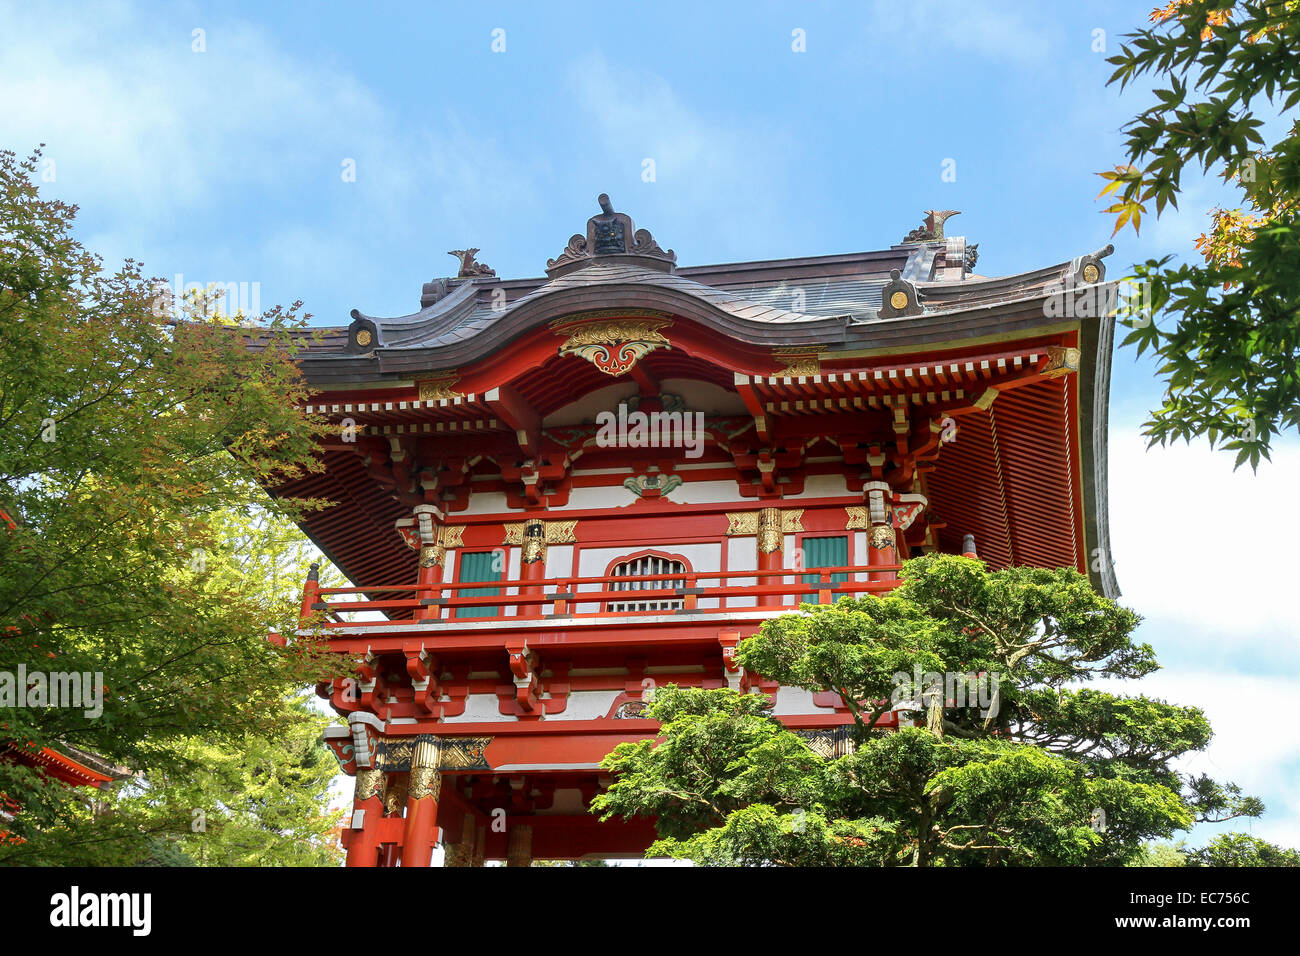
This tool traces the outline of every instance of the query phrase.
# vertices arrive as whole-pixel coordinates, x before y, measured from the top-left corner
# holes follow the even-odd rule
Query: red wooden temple
[[[345,833],[349,866],[428,866],[439,843],[447,865],[641,855],[655,833],[645,820],[598,822],[587,806],[607,780],[599,763],[618,742],[654,738],[644,703],[658,685],[725,687],[770,695],[776,716],[828,754],[846,746],[849,715],[838,697],[779,686],[736,665],[733,648],[766,620],[809,602],[890,590],[900,561],[927,551],[977,554],[990,565],[1075,566],[1108,596],[1116,593],[1107,544],[1105,435],[1112,322],[1095,317],[1109,249],[1002,279],[975,275],[976,248],[943,232],[948,212],[934,212],[901,243],[874,252],[686,267],[602,196],[601,209],[547,266],[545,278],[503,279],[462,249],[458,275],[424,284],[418,312],[391,319],[357,313],[304,348],[298,361],[314,393],[306,409],[333,422],[321,472],[272,490],[337,503],[305,517],[304,530],[355,586],[305,586],[303,612],[322,620],[299,633],[323,637],[339,656],[338,677],[317,689],[349,723],[326,734],[346,773],[355,776],[355,805]]]

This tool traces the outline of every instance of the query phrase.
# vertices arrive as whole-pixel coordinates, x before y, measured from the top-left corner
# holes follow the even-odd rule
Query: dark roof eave
[[[1085,319],[1080,324],[1080,349],[1083,356],[1093,356],[1093,361],[1081,361],[1078,386],[1083,507],[1085,531],[1085,557],[1093,587],[1106,598],[1116,599],[1121,594],[1115,573],[1109,533],[1108,496],[1108,422],[1109,384],[1115,320],[1112,316],[1098,320]]]
[[[845,351],[896,351],[940,345],[962,346],[963,341],[1018,333],[1031,334],[1038,330],[1076,321],[1047,315],[1043,307],[1046,295],[898,318],[851,323],[841,316],[797,323],[746,322],[702,301],[669,289],[654,288],[654,295],[643,296],[637,306],[667,312],[695,321],[737,340],[766,347],[821,346],[831,355]],[[376,383],[464,367],[490,355],[512,340],[559,317],[596,308],[609,308],[611,286],[605,286],[588,302],[586,290],[570,290],[575,306],[567,310],[550,308],[557,303],[551,296],[528,310],[536,314],[512,313],[512,319],[452,345],[384,350],[363,354],[306,352],[297,359],[309,383],[320,386]]]

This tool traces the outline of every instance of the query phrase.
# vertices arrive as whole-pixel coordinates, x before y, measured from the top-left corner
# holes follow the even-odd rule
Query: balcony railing
[[[802,602],[828,604],[843,596],[886,592],[897,586],[898,564],[794,570],[677,571],[660,575],[578,577],[335,588],[318,588],[310,581],[304,594],[302,616],[324,612],[324,627],[339,630],[416,622],[446,627],[459,620],[480,625],[486,621],[507,622],[520,619],[567,618],[623,620],[673,615],[698,616],[712,611],[730,613],[752,611],[759,617],[796,609]]]

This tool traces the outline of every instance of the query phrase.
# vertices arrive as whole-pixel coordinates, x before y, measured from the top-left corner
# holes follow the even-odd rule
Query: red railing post
[[[419,550],[419,567],[414,597],[417,603],[417,608],[414,614],[415,620],[438,619],[441,615],[440,605],[424,605],[420,603],[425,597],[429,596],[433,586],[442,583],[445,550],[441,544],[422,546]]]
[[[526,520],[522,535],[520,581],[538,582],[545,579],[547,547],[545,524],[542,520],[533,518]],[[542,604],[526,603],[519,603],[515,614],[524,617],[539,617],[542,613]],[[541,596],[544,588],[539,583],[518,587],[519,596]]]
[[[302,601],[300,608],[300,619],[304,619],[314,613],[313,606],[316,602],[319,586],[319,564],[313,562],[310,566],[308,575],[304,585]]]
[[[782,569],[784,565],[783,556],[784,533],[781,512],[775,508],[764,508],[759,513],[757,525],[757,542],[758,554],[757,567],[759,571],[772,571]],[[757,603],[761,606],[779,606],[784,604],[784,594],[761,594]],[[783,583],[783,576],[768,575],[756,579],[760,586]]]

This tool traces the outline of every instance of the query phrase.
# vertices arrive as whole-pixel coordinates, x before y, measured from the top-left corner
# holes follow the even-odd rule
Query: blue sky
[[[996,276],[1062,261],[1111,241],[1096,173],[1122,160],[1122,123],[1148,103],[1146,91],[1107,89],[1107,57],[1156,3],[972,3],[896,3],[422,4],[220,3],[0,4],[0,146],[24,153],[45,141],[50,193],[80,204],[79,235],[111,263],[128,256],[144,261],[147,273],[193,281],[257,283],[262,307],[302,299],[319,324],[345,324],[351,308],[385,316],[414,311],[422,282],[452,271],[449,249],[471,246],[502,276],[536,276],[593,212],[601,190],[687,264],[879,249],[901,240],[929,207],[963,210],[947,229],[980,244],[979,273]],[[1254,833],[1300,846],[1300,746],[1289,719],[1300,660],[1290,589],[1300,524],[1294,499],[1300,445],[1292,435],[1255,476],[1202,446],[1145,452],[1138,426],[1161,392],[1150,365],[1121,350],[1114,363],[1111,451],[1112,525],[1119,582],[1167,669],[1144,683],[1149,692],[1206,708],[1219,735],[1188,768],[1244,783],[1271,807]],[[1236,204],[1223,185],[1188,174],[1180,211],[1119,237],[1110,269],[1166,252],[1188,257],[1215,203]],[[804,31],[806,51],[793,51],[796,30]],[[491,49],[497,29],[504,31],[504,52]],[[646,159],[654,161],[654,182],[642,179]],[[340,175],[351,159],[356,182]]]

